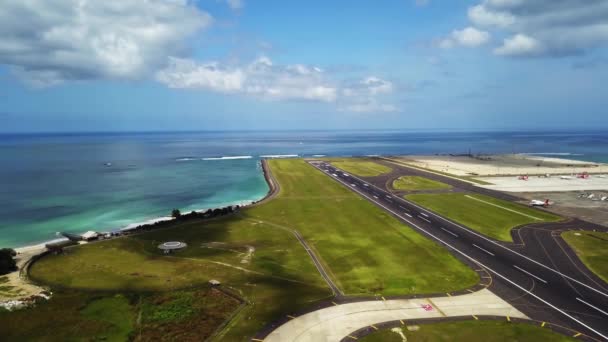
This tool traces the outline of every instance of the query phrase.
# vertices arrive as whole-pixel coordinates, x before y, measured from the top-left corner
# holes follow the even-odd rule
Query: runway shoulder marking
[[[547,284],[547,281],[519,267],[515,265],[513,265],[513,267],[526,274],[546,284]]]
[[[475,244],[471,244],[475,247],[492,256],[495,256],[495,254]]]
[[[588,306],[605,315],[608,316],[608,312],[605,311],[583,300],[577,297],[576,296],[576,300]]]
[[[520,215],[528,217],[533,219],[536,220],[542,221],[544,219],[530,215],[502,206],[486,201],[473,197],[469,195],[465,195],[465,197],[490,205],[496,207],[501,208],[508,211],[516,213]]]
[[[440,229],[453,236],[457,238],[458,236],[459,238],[459,236],[451,231],[444,228],[445,227],[440,227]]]

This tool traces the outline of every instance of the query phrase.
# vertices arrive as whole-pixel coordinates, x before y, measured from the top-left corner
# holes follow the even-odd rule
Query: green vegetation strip
[[[562,238],[571,246],[581,260],[588,268],[605,281],[608,282],[608,233],[596,232],[570,231],[562,234]]]
[[[423,177],[417,176],[402,176],[397,179],[393,181],[392,187],[395,189],[400,190],[414,191],[419,190],[435,190],[450,189],[451,187],[450,185]]]
[[[354,175],[362,177],[370,177],[379,176],[383,174],[389,173],[393,170],[390,167],[370,161],[361,159],[351,158],[346,158],[340,159],[332,158],[328,159],[334,166]]]
[[[456,322],[434,323],[424,324],[410,328],[412,331],[405,327],[400,327],[389,329],[383,329],[359,339],[360,342],[401,342],[406,341],[411,342],[434,341],[432,342],[445,341],[473,341],[494,342],[511,341],[526,342],[549,341],[575,341],[575,339],[556,333],[548,329],[524,323],[510,323],[502,321],[464,321],[460,322]]]
[[[446,193],[444,194],[417,194],[407,195],[406,198],[443,216],[479,232],[487,236],[498,240],[511,242],[512,238],[510,232],[512,228],[529,223],[550,222],[558,221],[562,218],[550,213],[511,202],[500,200],[492,197],[476,194]]]

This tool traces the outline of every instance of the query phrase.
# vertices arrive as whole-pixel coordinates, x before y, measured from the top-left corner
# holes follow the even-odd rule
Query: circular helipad
[[[159,249],[166,251],[178,250],[187,247],[187,244],[183,242],[175,241],[169,241],[171,242],[166,242],[159,245],[158,246]]]

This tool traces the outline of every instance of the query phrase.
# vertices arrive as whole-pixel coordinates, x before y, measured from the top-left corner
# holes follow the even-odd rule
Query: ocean
[[[130,133],[44,134],[0,134],[0,247],[17,247],[55,239],[57,232],[107,231],[169,215],[174,207],[184,212],[234,204],[248,203],[262,198],[268,191],[260,165],[260,158],[282,156],[345,156],[465,153],[528,153],[608,163],[608,132],[442,132],[378,131],[292,131],[288,132],[186,132]]]

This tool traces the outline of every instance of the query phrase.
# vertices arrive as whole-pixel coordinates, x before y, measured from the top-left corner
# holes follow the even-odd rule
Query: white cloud
[[[494,53],[498,55],[511,56],[526,56],[539,54],[543,52],[541,45],[537,40],[531,37],[527,36],[523,34],[517,34],[513,36],[505,39],[502,46],[499,47],[494,50]]]
[[[471,47],[477,47],[487,43],[490,39],[490,34],[487,32],[479,30],[473,27],[468,27],[461,30],[454,30],[447,38],[443,39],[439,42],[439,47],[446,49],[453,48],[458,46]]]
[[[380,97],[384,95],[392,94],[394,88],[392,82],[374,76],[370,76],[350,85],[346,86],[342,90],[342,97],[339,109],[343,111],[362,113],[365,112],[393,112],[399,109],[392,104],[382,103]]]
[[[483,0],[478,4],[469,8],[468,15],[471,22],[475,25],[492,29],[510,37],[505,40],[502,46],[495,49],[495,53],[507,56],[527,56],[531,57],[546,56],[550,57],[579,54],[608,44],[608,1],[602,0],[588,0],[584,1],[564,0]]]
[[[337,89],[326,79],[322,69],[298,64],[284,66],[274,65],[271,60],[266,57],[260,57],[248,65],[242,66],[226,65],[216,62],[198,63],[188,59],[172,58],[169,66],[157,73],[157,80],[162,83],[173,88],[181,88],[204,89],[217,92],[243,94],[270,100],[304,100],[328,102],[336,101]]]
[[[212,19],[210,15],[198,9],[186,0],[106,0],[102,1],[88,0],[3,0],[0,11],[0,64],[9,65],[17,76],[35,85],[51,85],[67,80],[77,80],[101,78],[131,79],[143,77],[166,63],[169,56],[178,55],[182,50],[184,41],[195,32],[211,24]]]
[[[244,7],[244,1],[242,0],[226,0],[226,1],[228,5],[231,9],[236,10],[240,9]]]
[[[261,57],[248,64],[240,65],[232,65],[215,62],[197,62],[189,59],[171,58],[168,67],[158,72],[156,76],[156,80],[172,88],[199,89],[228,94],[237,94],[267,100],[288,101],[292,100],[337,103],[340,110],[354,112],[389,112],[397,110],[395,106],[381,102],[381,97],[391,94],[393,90],[393,83],[375,76],[370,76],[348,85],[330,80],[324,70],[318,67],[300,64],[276,65],[268,57]]]
[[[506,27],[510,26],[514,24],[516,19],[513,15],[507,12],[498,11],[494,11],[488,10],[486,6],[481,4],[469,8],[468,12],[468,16],[472,23],[479,26],[486,27],[491,26],[502,27]],[[509,0],[501,0],[505,2]]]

